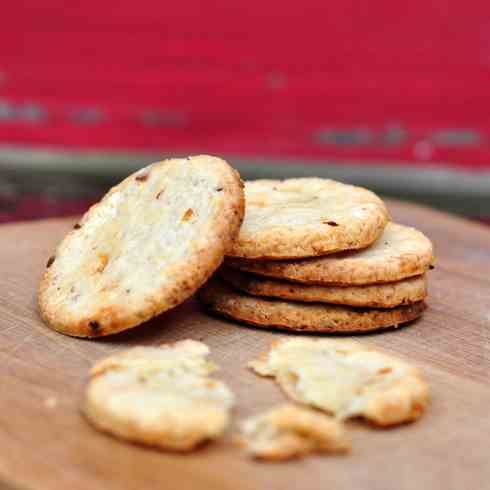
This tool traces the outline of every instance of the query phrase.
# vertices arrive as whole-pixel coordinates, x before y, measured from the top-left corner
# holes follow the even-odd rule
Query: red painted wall
[[[1,8],[0,51],[0,144],[55,145],[74,148],[132,149],[228,153],[246,155],[306,157],[320,160],[328,157],[417,161],[423,163],[444,161],[478,170],[490,167],[490,2],[482,1],[413,0],[409,2],[307,0],[300,2],[239,0],[170,2],[150,0],[145,2],[86,0],[75,5],[63,0],[9,2]]]

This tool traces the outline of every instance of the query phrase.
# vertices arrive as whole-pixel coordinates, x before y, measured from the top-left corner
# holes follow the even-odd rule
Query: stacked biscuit
[[[390,222],[386,207],[380,198],[369,190],[319,178],[306,178],[281,181],[265,180],[246,182],[246,215],[238,237],[225,262],[215,278],[201,291],[201,299],[211,310],[228,317],[256,326],[320,332],[361,332],[397,326],[420,316],[425,308],[424,300],[427,295],[427,272],[434,259],[431,241],[418,230]]]

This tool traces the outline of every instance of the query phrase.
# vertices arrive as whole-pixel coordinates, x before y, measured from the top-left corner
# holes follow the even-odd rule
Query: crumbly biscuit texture
[[[424,301],[388,309],[372,308],[355,308],[350,306],[316,303],[307,303],[293,302],[276,299],[256,297],[236,290],[220,279],[212,278],[200,291],[199,297],[202,303],[212,311],[229,318],[259,327],[263,327],[306,332],[345,333],[372,331],[392,327],[411,321],[421,316],[426,307]]]
[[[358,307],[389,308],[418,302],[424,300],[427,295],[427,280],[425,275],[411,277],[397,282],[362,286],[325,286],[294,283],[287,281],[260,276],[227,267],[221,267],[218,272],[221,278],[238,289],[255,296],[263,296],[303,302],[316,302],[346,305]]]
[[[245,187],[247,208],[244,221],[237,239],[227,255],[235,257],[251,259],[281,259],[311,257],[338,251],[363,248],[375,241],[382,232],[389,218],[386,208],[380,198],[368,190],[321,178],[299,178],[284,180],[260,180],[246,182]]]
[[[257,360],[250,362],[249,366],[260,375],[274,377],[286,394],[294,400],[319,408],[341,419],[353,417],[363,417],[379,426],[388,426],[416,420],[425,410],[429,402],[429,388],[418,369],[405,362],[357,342],[328,339],[315,340],[294,338],[280,341],[273,344],[269,352]]]
[[[172,159],[150,165],[130,176],[114,188],[97,204],[90,208],[83,218],[65,238],[49,261],[39,289],[39,305],[42,316],[52,328],[69,335],[85,337],[97,337],[112,334],[135,326],[181,303],[196,291],[219,266],[238,232],[244,214],[244,194],[239,176],[224,160],[210,156],[197,156],[181,159]]]
[[[280,279],[304,283],[322,285],[344,285],[349,286],[393,282],[425,273],[435,261],[432,243],[425,235],[416,229],[393,223],[388,223],[382,235],[368,248],[361,250],[338,253],[321,257],[304,260],[270,261],[227,259],[226,264],[232,267],[262,275]]]
[[[98,429],[122,439],[167,450],[178,451],[190,451],[203,442],[221,437],[229,422],[231,408],[234,403],[234,396],[225,384],[208,376],[217,369],[215,365],[206,359],[210,349],[204,344],[190,339],[157,347],[137,347],[112,356],[97,363],[92,370],[82,410],[89,422]]]
[[[314,452],[348,452],[351,447],[351,442],[341,422],[332,417],[310,409],[289,404],[285,404],[273,408],[264,413],[248,418],[241,423],[238,442],[250,456],[263,460],[280,461],[301,457]]]

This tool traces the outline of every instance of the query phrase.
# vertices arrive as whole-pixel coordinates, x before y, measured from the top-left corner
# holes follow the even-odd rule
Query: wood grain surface
[[[39,318],[36,303],[36,288],[47,259],[60,239],[75,221],[70,219],[2,226],[0,234],[0,354],[0,487],[11,489],[198,489],[364,489],[381,490],[489,488],[490,402],[490,231],[479,225],[431,210],[400,203],[389,203],[395,220],[421,228],[435,243],[438,260],[436,269],[430,273],[430,291],[429,308],[422,319],[398,330],[361,336],[362,341],[372,343],[409,359],[421,366],[432,386],[433,402],[426,415],[417,423],[390,430],[375,429],[359,422],[348,423],[353,439],[353,453],[348,456],[316,456],[290,463],[266,464],[249,460],[230,443],[230,432],[223,441],[209,445],[190,455],[172,455],[120,442],[93,430],[79,414],[79,403],[92,361],[133,345],[151,345],[189,337],[202,340],[211,346],[213,359],[223,367],[219,374],[236,393],[238,402],[234,421],[285,399],[273,382],[257,378],[245,368],[246,362],[268,348],[271,341],[287,334],[251,328],[206,315],[193,300],[135,330],[102,340],[90,341],[66,337],[49,330]]]

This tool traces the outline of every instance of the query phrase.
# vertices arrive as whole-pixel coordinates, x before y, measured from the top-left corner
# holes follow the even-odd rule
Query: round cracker
[[[409,305],[388,309],[363,309],[337,305],[313,303],[309,304],[262,298],[246,295],[235,290],[219,279],[212,279],[200,290],[200,299],[209,309],[226,317],[256,326],[298,331],[330,333],[347,333],[372,331],[392,327],[396,327],[401,324],[418,318],[427,306],[423,301]]]
[[[401,305],[411,304],[425,299],[427,295],[427,281],[425,275],[417,276],[396,282],[377,285],[359,286],[323,286],[300,284],[266,278],[225,267],[219,269],[220,277],[238,289],[255,296],[263,296],[303,302],[316,302],[346,305],[358,307],[390,308]]]
[[[130,176],[114,188],[97,204],[90,208],[78,225],[65,238],[49,261],[39,289],[39,303],[41,314],[50,327],[65,334],[83,337],[94,337],[107,335],[131,328],[181,303],[195,292],[219,266],[237,234],[243,217],[244,205],[243,185],[237,172],[221,159],[209,156],[196,156],[185,159],[173,159],[153,164]]]
[[[434,261],[434,255],[432,243],[425,235],[416,229],[389,222],[379,239],[371,247],[358,251],[350,251],[322,257],[298,261],[257,261],[233,259],[227,259],[226,264],[232,267],[257,274],[302,283],[322,285],[345,285],[349,286],[393,282],[425,273]]]
[[[373,193],[363,188],[347,185],[330,180],[317,178],[300,178],[281,181],[277,180],[261,180],[246,182],[245,189],[247,207],[244,221],[238,237],[233,247],[226,255],[250,259],[285,259],[310,257],[345,250],[365,248],[378,238],[389,219],[388,213],[382,201]]]

